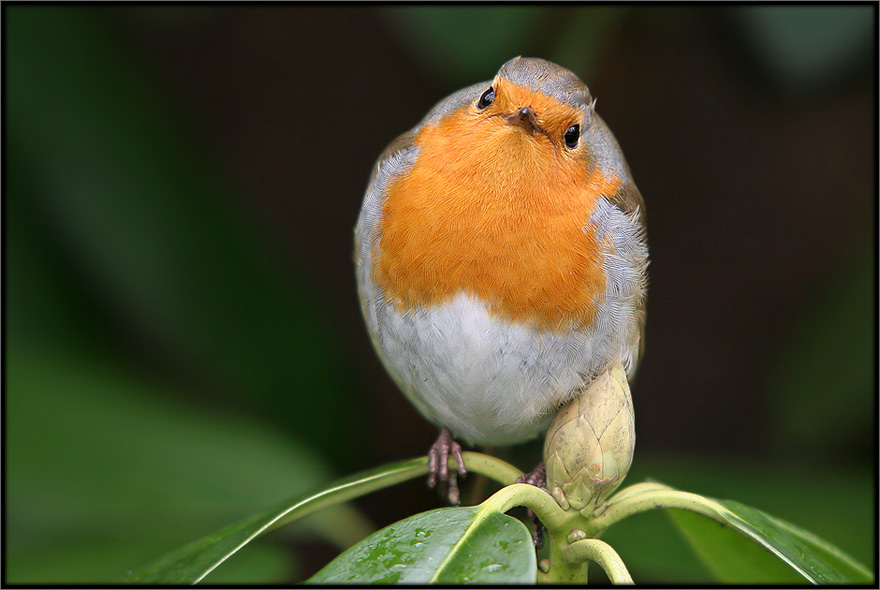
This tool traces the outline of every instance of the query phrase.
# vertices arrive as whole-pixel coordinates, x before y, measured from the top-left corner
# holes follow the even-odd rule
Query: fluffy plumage
[[[537,436],[547,425],[554,409],[613,362],[622,362],[630,373],[638,363],[643,329],[647,257],[642,200],[614,137],[593,109],[594,101],[583,82],[567,70],[542,59],[516,58],[503,66],[494,80],[468,87],[440,102],[417,127],[396,139],[380,157],[367,190],[355,234],[357,281],[367,327],[381,360],[403,392],[427,419],[474,444],[510,444]],[[495,100],[481,108],[479,99],[491,85]],[[576,125],[578,145],[570,147],[564,138]],[[518,113],[529,108],[531,125]]]

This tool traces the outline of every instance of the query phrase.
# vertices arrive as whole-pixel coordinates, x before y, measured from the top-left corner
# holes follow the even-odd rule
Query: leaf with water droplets
[[[502,513],[475,507],[443,508],[419,514],[386,527],[347,550],[310,579],[309,583],[331,583],[382,584],[395,583],[418,584],[432,583],[449,584],[476,583],[485,584],[536,583],[536,559],[530,532],[520,521]]]

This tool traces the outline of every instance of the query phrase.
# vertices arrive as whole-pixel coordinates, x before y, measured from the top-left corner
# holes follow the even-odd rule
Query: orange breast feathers
[[[531,133],[498,117],[479,112],[474,105],[462,108],[433,125],[426,125],[413,140],[420,151],[412,170],[393,181],[382,203],[378,249],[374,254],[373,279],[399,311],[444,303],[462,291],[479,297],[494,315],[551,331],[583,327],[591,323],[605,287],[602,250],[592,229],[584,229],[599,197],[613,195],[622,183],[618,178],[606,179],[595,166],[591,172],[583,152],[567,152],[562,139],[572,108],[551,98],[508,83],[495,101],[507,100],[515,103],[507,109],[503,103],[492,105],[511,113],[522,100],[510,91],[525,92],[545,133]]]

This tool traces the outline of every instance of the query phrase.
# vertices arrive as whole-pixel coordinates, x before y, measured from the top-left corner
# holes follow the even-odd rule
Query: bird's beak
[[[508,124],[521,126],[529,135],[542,131],[537,122],[537,116],[534,110],[530,107],[526,106],[518,109],[517,111],[504,117]]]

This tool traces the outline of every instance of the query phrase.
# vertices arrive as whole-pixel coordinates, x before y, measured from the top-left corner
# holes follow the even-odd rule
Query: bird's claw
[[[462,455],[461,445],[453,439],[451,432],[448,428],[444,428],[428,452],[428,465],[429,471],[428,486],[434,488],[439,482],[441,494],[445,495],[451,505],[459,505],[460,499],[457,476],[466,476],[467,472]],[[449,472],[448,462],[450,455],[457,461],[457,470]]]
[[[537,487],[547,493],[546,482],[546,470],[545,465],[542,461],[534,470],[521,476],[517,479],[516,483],[523,483]],[[533,528],[532,533],[534,544],[536,550],[541,549],[544,543],[544,534],[546,528],[533,511],[529,507],[527,514],[532,523]]]

